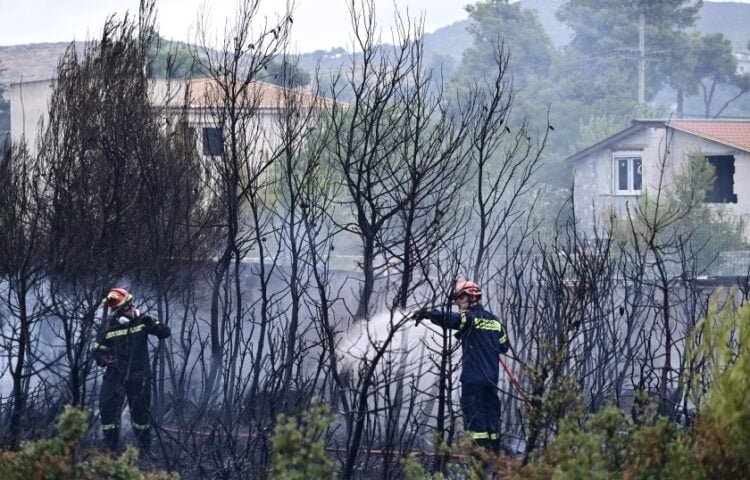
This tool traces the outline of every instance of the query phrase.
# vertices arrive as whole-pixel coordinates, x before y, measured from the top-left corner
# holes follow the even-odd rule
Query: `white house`
[[[673,119],[669,120],[633,120],[630,126],[582,150],[567,158],[574,170],[574,198],[576,215],[585,231],[593,232],[595,226],[603,225],[604,216],[612,212],[619,216],[627,215],[626,205],[637,200],[643,191],[656,192],[663,170],[662,185],[668,187],[671,183],[674,175],[692,154],[698,153],[704,154],[717,171],[713,188],[705,195],[708,203],[723,204],[736,215],[746,220],[746,225],[750,225],[750,120],[695,120]],[[745,234],[750,239],[750,229]]]
[[[42,80],[14,83],[10,84],[10,134],[12,142],[18,142],[22,139],[26,140],[30,147],[34,149],[34,143],[39,132],[40,122],[47,119],[48,106],[55,83],[53,79]]]
[[[153,80],[150,86],[150,101],[154,108],[160,109],[166,117],[180,112],[185,99],[184,90],[189,87],[187,111],[188,122],[195,131],[198,144],[198,151],[205,155],[221,155],[223,151],[222,133],[217,126],[213,112],[220,108],[221,94],[216,82],[206,77],[184,81],[173,81],[170,85],[164,80]],[[31,152],[36,151],[36,142],[39,132],[41,121],[47,121],[49,103],[56,83],[54,79],[15,83],[10,85],[11,126],[11,141],[17,142],[24,138]],[[285,109],[288,95],[283,87],[260,81],[254,81],[249,84],[244,97],[253,111],[253,117],[258,121],[265,132],[272,132],[274,128],[274,119]],[[294,101],[303,108],[312,107],[319,109],[330,105],[332,100],[301,92],[294,91]]]

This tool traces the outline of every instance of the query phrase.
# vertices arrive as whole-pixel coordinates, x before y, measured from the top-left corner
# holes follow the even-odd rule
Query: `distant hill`
[[[0,67],[4,69],[0,74],[0,83],[7,84],[23,81],[30,81],[47,79],[53,77],[59,60],[69,46],[71,42],[60,42],[56,43],[43,43],[8,46],[0,46]],[[80,42],[75,45],[79,48],[84,47],[84,42]]]
[[[467,31],[470,21],[466,19],[441,28],[432,33],[428,33],[424,35],[425,54],[428,58],[442,56],[451,58],[458,62],[461,59],[463,52],[473,41],[472,37]]]
[[[463,51],[472,43],[472,39],[466,28],[469,24],[469,20],[463,20],[441,28],[432,33],[425,33],[424,38],[424,52],[426,64],[442,64],[449,69],[460,61]],[[299,54],[299,66],[310,72],[314,72],[319,62],[321,72],[330,72],[337,71],[349,58],[347,50],[339,47],[327,51],[321,50]]]
[[[0,65],[6,70],[0,73],[0,83],[7,84],[25,80],[36,80],[53,77],[58,60],[69,44],[63,42],[5,46],[0,46]],[[721,32],[732,41],[735,49],[739,51],[747,51],[750,38],[750,5],[733,2],[704,2],[696,28],[703,33]],[[425,52],[428,63],[442,63],[449,69],[461,60],[462,51],[471,44],[472,39],[466,30],[470,20],[462,20],[425,35]],[[523,7],[537,10],[540,19],[555,47],[561,48],[568,43],[571,37],[571,31],[556,19],[555,12],[565,0],[521,0]],[[337,69],[347,57],[346,52],[342,47],[327,51],[321,50],[300,54],[300,66],[310,72],[314,70],[319,61],[322,71],[332,71]]]

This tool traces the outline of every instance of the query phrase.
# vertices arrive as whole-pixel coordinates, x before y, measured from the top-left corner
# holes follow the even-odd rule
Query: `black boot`
[[[149,452],[151,445],[151,440],[150,427],[145,429],[134,429],[134,433],[141,451]]]
[[[492,440],[491,440],[484,438],[483,439],[479,439],[475,440],[475,444],[480,447],[481,447],[489,452],[493,451],[492,450]]]
[[[499,438],[494,439],[490,440],[490,450],[494,453],[499,453],[503,451],[501,441]]]
[[[119,428],[110,428],[103,431],[104,437],[104,443],[107,449],[113,453],[117,453],[119,448]]]

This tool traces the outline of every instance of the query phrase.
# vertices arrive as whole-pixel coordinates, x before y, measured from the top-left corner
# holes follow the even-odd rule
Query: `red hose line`
[[[533,409],[532,405],[526,396],[515,377],[507,365],[504,359],[499,354],[498,358],[503,367],[508,375],[512,383],[520,396],[525,403],[530,413]]]

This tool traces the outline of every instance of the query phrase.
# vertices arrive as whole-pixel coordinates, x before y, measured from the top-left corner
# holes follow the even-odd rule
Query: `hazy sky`
[[[106,17],[112,13],[122,14],[128,10],[136,12],[139,4],[138,0],[0,0],[0,45],[82,40],[97,36]],[[293,37],[299,51],[309,51],[347,45],[349,41],[349,30],[347,0],[297,0],[293,23]],[[197,15],[205,0],[156,0],[157,20],[162,37],[178,40],[189,40],[194,32]],[[450,0],[396,0],[400,11],[404,12],[408,7],[410,16],[416,16],[426,11],[425,30],[430,31],[467,17],[462,1]],[[213,26],[223,28],[225,20],[231,17],[237,4],[237,0],[211,0],[207,3]],[[379,22],[384,30],[388,29],[394,13],[394,0],[375,0]],[[261,4],[264,14],[271,15],[277,10],[283,10],[286,0],[262,0]]]
[[[97,37],[106,17],[113,12],[121,16],[126,10],[137,11],[139,0],[0,0],[0,46],[18,44],[83,40]],[[349,45],[349,26],[347,0],[297,0],[293,30],[295,49],[302,52]],[[408,7],[411,17],[425,13],[425,28],[428,32],[468,17],[462,6],[470,1],[454,0],[375,0],[380,25],[386,36],[393,18],[394,2],[403,13]],[[191,40],[197,15],[205,0],[156,0],[158,22],[162,36],[177,40]],[[208,3],[213,25],[217,28],[223,26],[225,19],[232,17],[237,0],[210,0]],[[270,15],[276,10],[283,9],[286,0],[262,0],[263,12]],[[734,0],[749,4],[750,0]]]

